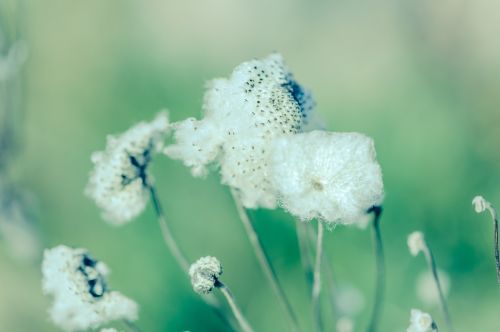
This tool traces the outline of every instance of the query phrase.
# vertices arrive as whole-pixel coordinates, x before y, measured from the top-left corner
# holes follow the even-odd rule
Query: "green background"
[[[35,194],[43,246],[65,245],[85,247],[111,267],[110,285],[140,303],[140,327],[145,331],[225,331],[216,318],[201,302],[165,248],[151,207],[134,222],[116,229],[103,222],[95,205],[82,194],[91,168],[90,153],[103,148],[106,135],[123,131],[138,121],[152,119],[157,110],[168,108],[173,121],[200,115],[204,84],[209,79],[228,75],[238,63],[276,51],[282,53],[298,81],[313,91],[321,117],[330,131],[360,131],[373,137],[384,174],[386,194],[382,227],[387,263],[387,296],[380,332],[406,331],[411,307],[429,311],[445,331],[442,313],[419,302],[415,290],[416,276],[427,268],[423,257],[411,258],[406,246],[406,234],[416,229],[423,230],[441,268],[452,277],[449,304],[456,331],[500,331],[500,288],[496,283],[493,259],[491,221],[487,215],[475,215],[470,200],[479,193],[500,207],[500,2],[484,0],[446,0],[316,1],[154,0],[19,1],[1,0],[2,27],[11,32],[17,24],[30,49],[29,59],[22,73],[24,92],[19,154],[11,163],[10,179]],[[255,331],[284,331],[287,327],[276,301],[257,264],[226,187],[220,186],[217,174],[195,180],[180,163],[158,155],[152,168],[171,227],[191,261],[203,255],[216,255],[226,268],[222,279],[231,288]],[[30,264],[14,261],[0,245],[0,331],[57,331],[46,314],[50,301],[41,294],[40,261]],[[313,330],[306,284],[301,270],[293,219],[283,211],[260,210],[255,213],[257,228],[306,331]],[[367,323],[373,294],[374,264],[370,232],[351,227],[338,227],[325,235],[326,247],[338,283],[355,286],[363,292],[366,306],[356,318],[356,331],[362,331]]]

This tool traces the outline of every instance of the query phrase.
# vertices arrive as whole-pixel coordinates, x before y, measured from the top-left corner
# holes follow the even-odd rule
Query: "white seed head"
[[[216,257],[206,256],[201,258],[194,263],[190,266],[189,273],[194,291],[200,294],[207,294],[211,292],[216,285],[218,279],[222,273],[222,267],[220,263]]]
[[[336,323],[336,332],[353,332],[354,330],[354,321],[351,319],[347,317],[342,317],[338,319]]]
[[[186,166],[190,167],[194,176],[204,175],[208,164],[214,164],[220,168],[223,183],[236,189],[245,207],[250,208],[264,207],[273,209],[276,205],[276,196],[268,177],[269,142],[275,137],[293,134],[303,131],[308,122],[314,103],[309,93],[296,82],[279,54],[273,54],[263,59],[248,61],[236,67],[229,78],[216,79],[210,82],[204,98],[203,117],[200,121],[191,118],[173,125],[176,143],[166,148],[165,153],[172,158],[182,160]]]
[[[474,208],[476,213],[480,213],[484,212],[487,208],[489,204],[482,196],[476,196],[472,201],[473,206],[474,204]]]
[[[427,247],[425,242],[424,235],[422,232],[418,231],[413,231],[408,237],[407,242],[410,253],[414,256],[418,255],[420,251],[425,251]]]
[[[85,192],[90,198],[94,199],[96,203],[103,211],[103,218],[111,224],[120,225],[130,221],[143,211],[148,201],[147,181],[151,181],[147,174],[147,168],[153,154],[162,148],[164,136],[169,129],[168,117],[166,112],[160,112],[152,122],[140,122],[121,135],[114,136],[108,135],[106,149],[92,154],[92,161],[94,165]]]
[[[427,313],[421,311],[417,309],[412,309],[411,312],[410,322],[410,326],[408,327],[407,332],[434,332],[438,330],[435,323],[431,316]]]
[[[283,205],[289,212],[303,220],[308,220],[316,218],[331,224],[337,223],[350,224],[363,220],[368,209],[381,204],[383,199],[383,185],[381,169],[377,161],[373,141],[370,137],[357,133],[335,133],[323,131],[312,131],[310,132],[276,138],[271,145],[270,178],[277,190]]]
[[[424,271],[417,279],[416,288],[416,292],[418,297],[425,305],[430,306],[438,306],[440,303],[439,292],[432,273],[428,271]],[[449,294],[451,283],[449,276],[444,271],[438,270],[438,275],[441,287],[442,292],[445,297]]]
[[[109,271],[105,264],[92,258],[85,249],[74,249],[61,245],[45,251],[42,266],[43,281],[42,279],[43,292],[53,298],[53,302],[49,311],[51,318],[55,324],[65,331],[78,331],[96,327],[111,321],[125,319],[132,321],[137,319],[138,313],[138,307],[136,303],[118,292],[109,290],[106,280]]]

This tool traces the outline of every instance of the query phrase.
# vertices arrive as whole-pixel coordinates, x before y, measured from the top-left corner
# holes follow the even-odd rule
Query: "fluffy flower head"
[[[190,266],[189,273],[194,291],[200,294],[207,294],[211,292],[216,285],[218,279],[222,273],[222,267],[220,263],[217,258],[209,256],[201,258],[194,263]]]
[[[92,160],[94,168],[90,175],[89,181],[85,193],[94,200],[102,210],[104,219],[113,224],[119,225],[130,221],[143,211],[148,200],[147,181],[148,181],[147,168],[153,153],[162,149],[163,139],[169,128],[168,118],[166,112],[160,112],[152,122],[140,122],[121,135],[114,136],[108,135],[106,149],[92,154]]]
[[[295,80],[279,54],[273,54],[263,59],[248,61],[236,67],[228,79],[222,78],[211,81],[205,94],[204,115],[201,120],[190,119],[174,124],[176,143],[166,148],[164,152],[172,158],[182,160],[184,164],[192,169],[193,175],[198,176],[205,174],[207,165],[214,164],[220,167],[223,183],[237,189],[243,204],[248,208],[264,207],[273,208],[276,204],[276,196],[268,177],[269,142],[275,137],[293,134],[303,131],[308,122],[310,113],[314,105],[311,96]]]
[[[433,332],[437,331],[437,327],[431,316],[427,313],[421,311],[417,309],[412,309],[411,312],[410,322],[410,326],[407,328],[407,332]]]
[[[272,145],[272,157],[270,161],[270,178],[277,190],[284,207],[291,213],[303,220],[317,218],[328,223],[339,223],[350,224],[362,219],[368,209],[381,204],[383,197],[383,186],[381,169],[376,159],[373,141],[369,137],[356,133],[334,133],[322,131],[313,131],[290,136],[286,136],[275,139]]]
[[[410,252],[413,256],[417,256],[420,252],[420,251],[424,251],[427,250],[427,246],[425,242],[424,235],[422,232],[418,231],[414,231],[408,236],[407,243]]]
[[[105,278],[110,273],[105,264],[92,258],[85,249],[74,249],[61,245],[45,251],[42,266],[43,279],[42,284],[44,293],[53,297],[53,303],[49,311],[51,317],[55,324],[67,331],[75,331],[93,328],[110,321],[122,319],[137,320],[138,308],[136,303],[118,292],[109,290]]]

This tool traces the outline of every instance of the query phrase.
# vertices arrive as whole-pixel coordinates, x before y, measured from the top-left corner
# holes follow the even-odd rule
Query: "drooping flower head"
[[[217,258],[209,256],[201,258],[191,265],[189,269],[189,273],[194,291],[200,294],[207,294],[211,292],[216,286],[217,281],[223,271],[220,263]]]
[[[152,122],[140,122],[121,135],[107,137],[106,150],[93,153],[91,158],[94,165],[85,193],[94,200],[103,211],[103,218],[112,224],[119,225],[130,221],[143,211],[148,201],[148,193],[147,186],[150,179],[147,173],[147,169],[153,154],[163,148],[163,139],[169,128],[168,118],[166,112],[160,112]]]
[[[421,251],[423,252],[427,250],[427,247],[423,233],[419,231],[414,231],[408,236],[407,243],[410,252],[413,256],[417,256]]]
[[[96,260],[84,249],[75,249],[61,245],[44,251],[44,259],[42,265],[43,278],[42,283],[44,293],[53,297],[53,303],[49,311],[51,317],[55,324],[67,331],[74,331],[85,330],[89,328],[95,328],[100,325],[111,321],[125,319],[131,321],[136,320],[138,315],[138,307],[136,303],[118,292],[109,289],[106,280],[109,270],[105,264]]]
[[[248,61],[236,67],[229,79],[222,78],[211,81],[205,94],[202,120],[191,118],[174,124],[176,144],[166,148],[165,153],[172,158],[182,160],[186,166],[191,168],[193,175],[200,176],[206,173],[207,165],[212,164],[219,166],[223,182],[237,190],[244,206],[248,208],[264,207],[273,208],[276,204],[276,194],[269,182],[268,173],[269,143],[273,138],[285,135],[295,134],[304,130],[309,120],[314,103],[309,93],[296,82],[279,54],[272,54],[264,59]]]
[[[407,332],[437,332],[437,325],[429,314],[421,311],[417,309],[412,309],[411,312],[410,322],[410,326],[407,328]]]
[[[361,220],[370,208],[381,204],[383,197],[383,185],[381,169],[377,161],[374,146],[372,139],[364,135],[356,133],[335,133],[323,131],[313,131],[291,136],[286,136],[275,139],[271,147],[270,174],[270,179],[278,191],[280,199],[285,209],[302,220],[317,218],[329,224],[339,223],[350,224]]]

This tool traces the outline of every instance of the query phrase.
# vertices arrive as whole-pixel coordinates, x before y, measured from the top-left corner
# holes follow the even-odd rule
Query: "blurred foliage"
[[[416,229],[424,230],[440,267],[451,276],[450,309],[457,331],[496,331],[500,323],[500,290],[496,284],[492,254],[492,226],[487,216],[473,213],[471,198],[479,193],[500,207],[500,42],[500,3],[487,0],[352,1],[300,0],[127,1],[1,0],[0,11],[1,26],[11,34],[16,28],[29,47],[29,58],[22,74],[24,90],[22,123],[18,126],[19,150],[8,177],[32,191],[39,201],[40,227],[45,248],[59,244],[86,247],[112,268],[111,285],[141,303],[140,324],[144,331],[224,331],[223,327],[192,291],[189,284],[165,248],[151,208],[131,225],[114,229],[102,221],[95,205],[82,194],[90,168],[90,152],[103,148],[106,134],[121,132],[139,120],[150,119],[161,108],[169,108],[173,121],[200,114],[205,80],[229,74],[235,64],[276,50],[282,53],[299,81],[313,91],[327,128],[336,131],[359,131],[374,137],[384,173],[386,196],[382,227],[388,270],[388,287],[382,325],[382,332],[403,331],[407,326],[410,308],[416,307],[431,312],[439,323],[444,324],[439,308],[425,308],[416,297],[415,284],[418,274],[426,268],[423,257],[411,258],[406,248],[406,234]],[[192,178],[180,163],[158,156],[153,169],[170,223],[188,256],[193,260],[203,255],[217,255],[225,267],[224,277],[257,331],[284,331],[286,326],[278,306],[256,262],[226,188],[220,186],[217,174],[202,180]],[[46,314],[49,302],[41,293],[39,261],[30,266],[13,260],[0,246],[0,331],[56,331]],[[255,211],[256,225],[305,328],[311,330],[311,315],[306,285],[301,269],[292,218],[282,211]],[[374,265],[370,232],[339,226],[327,234],[326,245],[337,283],[358,287],[365,296],[365,308],[357,318],[357,331],[362,331],[368,320],[374,285]]]

